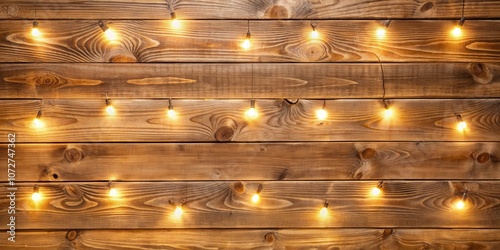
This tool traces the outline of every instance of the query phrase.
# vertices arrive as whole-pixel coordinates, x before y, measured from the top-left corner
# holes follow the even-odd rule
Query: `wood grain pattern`
[[[469,20],[463,28],[463,36],[459,39],[452,37],[450,32],[457,23],[443,20],[429,21],[419,21],[397,20],[392,23],[384,41],[376,39],[376,29],[381,25],[375,21],[320,21],[316,29],[321,33],[321,39],[310,41],[309,36],[311,29],[309,21],[250,21],[250,28],[252,35],[253,48],[247,51],[239,47],[247,31],[247,22],[238,20],[202,21],[184,21],[182,30],[174,30],[168,26],[168,21],[109,21],[108,26],[116,31],[119,40],[112,42],[107,42],[96,21],[84,20],[46,21],[39,23],[44,36],[36,41],[29,33],[32,21],[25,21],[0,21],[0,62],[110,62],[119,57],[117,61],[150,62],[377,62],[377,54],[383,62],[498,62],[500,57],[500,26],[500,21]],[[218,27],[226,27],[223,31]]]
[[[315,112],[322,107],[323,100],[300,100],[295,104],[291,104],[284,100],[257,100],[256,108],[260,114],[256,120],[249,120],[243,115],[250,105],[250,100],[173,100],[173,105],[178,114],[177,119],[169,119],[166,115],[168,100],[115,100],[111,93],[110,98],[116,110],[116,115],[111,117],[104,112],[106,100],[81,100],[51,99],[42,101],[34,100],[0,100],[0,107],[5,111],[0,120],[0,132],[6,138],[7,133],[14,132],[19,133],[18,142],[177,142],[238,141],[242,142],[275,141],[494,141],[499,142],[500,120],[500,103],[498,99],[415,100],[387,100],[396,112],[393,118],[387,120],[383,115],[383,103],[379,100],[356,99],[352,100],[327,100],[327,109],[330,113],[328,119],[323,121],[317,120]],[[455,114],[460,114],[469,125],[464,134],[456,130],[457,119]],[[43,128],[34,128],[33,120],[40,109],[44,110],[42,120],[47,125]]]
[[[369,227],[428,228],[500,228],[500,182],[479,181],[469,182],[428,181],[398,181],[386,180],[383,187],[383,195],[379,198],[369,198],[370,189],[377,185],[377,181],[308,181],[300,182],[288,181],[266,182],[225,182],[221,181],[207,182],[115,182],[115,187],[120,191],[120,197],[113,199],[107,196],[108,188],[107,182],[95,183],[38,183],[44,200],[35,205],[31,198],[34,183],[18,183],[16,194],[16,221],[17,229],[97,229],[196,228],[336,228],[342,227],[363,228]],[[467,187],[469,191],[465,210],[457,211],[451,206]],[[256,204],[251,202],[251,197],[255,192],[259,184],[263,184],[260,203]],[[8,200],[2,198],[0,220],[7,221]],[[318,214],[326,199],[330,202],[328,218],[323,218]],[[182,218],[174,218],[173,213],[176,205],[181,203],[184,211]],[[0,193],[4,198],[7,194],[6,185],[2,185]]]
[[[9,249],[151,249],[256,249],[264,248],[279,249],[315,248],[326,249],[411,249],[476,249],[493,250],[500,247],[500,230],[496,229],[387,229],[252,229],[245,230],[225,229],[194,230],[186,229],[166,230],[159,229],[157,230],[78,230],[41,232],[37,231],[19,231],[16,243],[7,243],[4,238],[0,238],[0,247],[9,247]]]
[[[223,64],[194,64],[112,64],[90,63],[88,64],[3,64],[0,68],[0,96],[12,98],[102,98],[103,93],[110,92],[117,98],[163,98],[167,95],[172,98],[251,98],[252,94],[254,98],[378,98],[383,95],[380,64],[293,63]],[[500,63],[411,63],[407,64],[391,63],[383,63],[386,94],[387,98],[449,98],[500,97]]]
[[[373,0],[325,1],[300,0],[294,1],[233,1],[217,0],[189,1],[169,1],[179,17],[183,19],[290,19],[298,18],[327,19],[343,19],[402,18],[408,19],[417,18],[455,18],[460,17],[462,8],[462,0],[449,1],[441,0],[416,1],[410,0],[391,0],[382,2]],[[165,1],[155,0],[134,0],[106,1],[92,0],[83,2],[75,1],[54,0],[37,3],[37,15],[42,19],[168,19],[169,10]],[[499,1],[489,0],[476,0],[472,1],[465,1],[465,13],[468,18],[498,18],[500,7]],[[0,6],[0,18],[6,19],[19,18],[33,18],[34,14],[33,2],[22,0],[3,0]]]
[[[15,161],[23,169],[17,173],[16,180],[21,181],[103,181],[117,179],[123,181],[161,181],[167,177],[174,180],[314,180],[391,179],[500,179],[500,143],[476,143],[398,142],[392,143],[346,142],[342,143],[177,143],[160,144],[156,143],[84,144],[17,144]],[[8,145],[0,145],[0,153],[6,155]],[[0,166],[0,172],[7,172],[5,164]],[[141,170],[137,171],[137,166],[141,166]],[[147,165],[143,164],[147,158]]]

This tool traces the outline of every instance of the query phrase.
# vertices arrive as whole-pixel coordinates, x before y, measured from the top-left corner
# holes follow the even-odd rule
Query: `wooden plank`
[[[362,19],[385,18],[398,19],[403,18],[407,19],[418,18],[460,18],[462,9],[462,0],[449,1],[439,0],[417,1],[407,0],[391,0],[382,2],[372,0],[328,1],[314,1],[310,0],[292,1],[230,1],[220,0],[186,1],[169,1],[179,17],[183,19],[300,19],[308,18],[313,19]],[[166,1],[156,0],[134,0],[106,1],[92,0],[83,2],[75,1],[54,0],[37,3],[37,16],[42,19],[170,19]],[[6,19],[19,18],[25,18],[30,19],[34,17],[34,5],[32,1],[20,0],[3,0],[0,11],[0,18]],[[475,0],[473,1],[465,1],[465,13],[467,18],[499,18],[500,4],[493,0]]]
[[[11,98],[102,98],[103,93],[110,92],[117,98],[163,98],[167,95],[172,98],[250,98],[252,95],[257,98],[379,98],[383,95],[380,64],[293,63],[225,64],[162,64],[158,63],[146,64],[34,64],[3,64],[0,68],[0,96]],[[386,94],[387,98],[447,98],[500,97],[500,63],[411,63],[407,64],[391,63],[383,63]]]
[[[5,237],[0,238],[0,247],[14,249],[115,249],[119,248],[136,249],[237,249],[272,248],[276,249],[289,248],[314,248],[329,249],[333,248],[350,249],[423,249],[427,248],[454,249],[495,249],[500,248],[500,231],[496,229],[359,229],[256,229],[241,230],[237,229],[163,230],[78,230],[41,232],[37,231],[24,231],[16,232],[16,243],[7,242]]]
[[[387,100],[396,113],[389,120],[383,116],[384,110],[382,101],[361,99],[341,100],[330,100],[325,103],[330,116],[322,121],[317,119],[315,112],[322,107],[323,100],[299,100],[295,105],[283,100],[256,100],[256,108],[260,114],[256,120],[248,120],[244,114],[250,105],[250,100],[173,100],[172,103],[178,114],[174,120],[166,116],[168,100],[156,100],[126,99],[116,100],[110,95],[111,101],[116,110],[116,115],[112,116],[105,114],[105,100],[50,99],[41,101],[35,100],[0,100],[0,108],[6,112],[0,118],[0,132],[3,138],[7,138],[7,133],[16,132],[18,136],[18,142],[183,142],[237,141],[241,142],[278,141],[494,141],[499,142],[500,120],[500,99],[482,99],[428,100],[424,99],[402,100]],[[42,120],[46,125],[42,128],[35,128],[33,121],[39,109],[43,110]],[[456,114],[460,114],[468,124],[468,128],[462,133],[456,129],[458,123]]]
[[[40,22],[40,29],[44,36],[36,40],[28,33],[33,23],[29,20],[0,21],[0,62],[178,62],[378,62],[376,55],[386,62],[499,62],[500,56],[500,24],[498,20],[493,21],[471,20],[463,27],[463,36],[459,39],[451,36],[451,31],[457,23],[445,20],[423,21],[396,20],[392,23],[383,42],[376,37],[376,30],[381,25],[376,21],[318,21],[317,29],[321,34],[321,39],[310,40],[309,35],[311,31],[310,22],[301,20],[289,21],[250,21],[250,29],[252,36],[253,48],[247,51],[239,47],[247,32],[247,22],[238,20],[196,21],[185,21],[183,29],[177,30],[168,27],[167,21],[109,21],[108,26],[116,31],[118,39],[114,42],[107,42],[96,21],[82,20],[46,21]]]
[[[439,181],[399,181],[385,180],[383,188],[383,194],[376,198],[370,198],[370,191],[378,181],[333,181],[297,182],[293,181],[259,182],[115,182],[114,186],[121,195],[117,198],[108,197],[108,182],[95,183],[18,183],[16,193],[16,229],[113,229],[184,228],[336,228],[344,227],[359,228],[371,227],[426,228],[500,228],[500,181],[453,182]],[[466,209],[458,211],[453,207],[453,202],[460,198],[465,189],[470,190],[466,203]],[[30,199],[34,184],[39,184],[43,200],[36,204]],[[1,199],[0,204],[1,210],[0,221],[8,221],[8,199]],[[251,198],[260,184],[262,184],[261,198],[258,204],[252,203]],[[326,218],[320,216],[319,212],[326,200],[330,203],[329,212]],[[184,212],[180,219],[173,216],[176,205],[182,203]],[[2,197],[7,197],[7,183],[0,190]]]
[[[164,180],[167,175],[169,179],[178,180],[314,180],[391,179],[500,179],[500,143],[416,142],[375,143],[365,142],[343,142],[338,143],[189,143],[161,144],[157,143],[95,144],[16,144],[15,162],[23,169],[16,174],[16,181],[102,181],[113,179],[124,181],[133,181]],[[0,154],[7,155],[7,145],[0,146]],[[0,166],[0,172],[7,172],[7,165]],[[146,158],[148,165],[143,165]]]

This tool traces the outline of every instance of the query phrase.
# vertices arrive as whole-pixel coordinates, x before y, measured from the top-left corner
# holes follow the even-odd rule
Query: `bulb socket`
[[[327,202],[326,200],[324,203],[324,208],[328,208],[329,204],[328,200]]]
[[[377,185],[377,188],[381,189],[383,186],[383,180],[380,180]]]
[[[463,119],[461,115],[459,114],[457,114],[456,117],[458,122],[463,122]]]
[[[459,27],[462,27],[465,21],[465,17],[462,16],[458,24]]]
[[[176,14],[173,10],[170,14],[171,20],[176,20],[177,19]]]
[[[99,26],[102,30],[104,32],[110,28],[101,20],[99,20],[98,23]]]
[[[261,190],[262,192],[263,187],[262,183],[261,185],[260,183],[257,189],[256,194],[260,194]]]
[[[39,119],[40,119],[42,115],[42,111],[40,109],[37,113],[36,118]]]
[[[38,185],[34,185],[33,192],[34,193],[39,193],[39,186]]]
[[[33,28],[38,28],[39,24],[39,22],[38,21],[34,21],[33,24]]]

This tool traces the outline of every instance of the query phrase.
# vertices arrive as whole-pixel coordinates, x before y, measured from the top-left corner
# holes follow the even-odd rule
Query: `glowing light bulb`
[[[113,197],[117,197],[118,196],[118,192],[116,188],[110,188],[109,192],[109,196]]]
[[[173,19],[171,23],[172,27],[176,29],[179,29],[181,26],[181,24],[179,20],[177,19]]]
[[[39,192],[39,187],[36,185],[35,184],[32,195],[32,200],[36,202],[40,201],[42,198],[40,193]]]
[[[378,39],[382,39],[385,38],[386,32],[386,28],[381,27],[376,30],[376,35]]]
[[[114,107],[112,105],[108,105],[106,108],[106,112],[110,115],[115,115],[116,113]]]
[[[176,208],[174,212],[175,217],[179,218],[180,217],[181,217],[183,213],[182,206],[178,205],[180,206],[176,206]]]
[[[393,110],[389,107],[387,107],[384,112],[384,117],[387,118],[387,119],[392,117],[393,115]]]
[[[322,217],[326,217],[328,214],[328,209],[325,207],[324,207],[320,210],[320,214]]]
[[[45,127],[43,126],[45,125],[41,119],[42,113],[42,112],[43,111],[39,110],[36,116],[33,121],[33,123],[34,127],[39,128]]]
[[[373,196],[377,196],[381,194],[381,189],[377,187],[373,187],[375,188],[372,188],[371,193]]]
[[[40,37],[41,35],[41,33],[38,28],[38,23],[39,22],[35,21],[34,20],[33,25],[31,32],[31,35],[35,37]]]
[[[169,109],[167,112],[167,116],[170,118],[175,118],[176,114],[176,113],[173,109]]]
[[[319,38],[319,34],[317,30],[312,30],[310,36],[311,39],[317,39]]]
[[[257,118],[258,114],[257,110],[255,108],[255,100],[251,100],[251,104],[249,109],[245,112],[245,114],[247,118],[252,120],[256,118]]]
[[[316,115],[317,119],[321,120],[325,120],[327,118],[328,114],[326,110],[324,109],[319,109],[318,111],[317,109]]]
[[[462,132],[466,129],[467,125],[465,121],[460,121],[457,126],[457,131],[458,129],[461,133]]]
[[[246,115],[249,119],[253,119],[257,118],[258,114],[258,113],[255,108],[250,108],[246,111]]]
[[[32,200],[36,202],[40,201],[41,199],[41,194],[37,192],[35,193],[33,193],[32,196]]]
[[[256,195],[255,193],[252,197],[252,201],[253,203],[257,203],[259,201],[260,197],[260,195],[256,193]]]
[[[105,32],[106,38],[111,41],[115,41],[117,38],[116,34],[111,29],[107,29]]]
[[[458,26],[456,27],[452,30],[452,35],[456,37],[460,37],[462,34],[462,32],[461,27]]]
[[[40,121],[42,120],[38,118],[34,118],[33,123],[36,128],[40,128],[44,127],[44,125],[43,121]]]
[[[455,203],[455,208],[459,210],[461,210],[465,208],[465,202],[462,200],[460,200]]]
[[[245,49],[249,49],[251,46],[250,38],[246,38],[242,44],[241,43],[241,47]]]

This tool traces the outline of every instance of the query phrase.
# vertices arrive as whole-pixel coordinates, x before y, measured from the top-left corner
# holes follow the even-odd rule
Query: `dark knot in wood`
[[[393,229],[384,229],[383,236],[384,240],[385,239],[390,236],[393,232]]]
[[[268,233],[264,236],[265,242],[270,243],[270,244],[274,242],[276,239],[276,237],[274,233],[270,232],[271,233]]]
[[[74,230],[71,230],[70,232],[69,230],[66,236],[66,238],[70,241],[74,241],[78,236],[78,232]]]
[[[287,8],[283,6],[279,5],[273,5],[266,10],[265,15],[266,18],[279,19],[289,18],[289,12]]]
[[[371,148],[367,148],[362,151],[361,156],[364,159],[369,159],[374,157],[376,153],[377,152],[373,149]]]
[[[482,84],[486,84],[491,82],[493,78],[493,74],[490,71],[490,70],[485,64],[481,63],[471,63],[470,66],[470,70],[474,80],[478,83]]]
[[[431,2],[427,2],[421,7],[420,11],[422,12],[426,12],[432,9],[433,7],[433,3]]]
[[[80,149],[76,148],[68,148],[64,153],[64,157],[68,162],[73,163],[79,161],[83,158],[83,153]]]
[[[234,129],[231,127],[227,126],[223,126],[216,130],[214,137],[218,141],[224,142],[226,141],[230,141],[232,138],[234,134]]]
[[[236,192],[242,194],[240,193],[244,193],[245,189],[245,185],[240,181],[239,181],[235,183],[234,182],[233,187]]]
[[[477,162],[483,164],[489,161],[490,157],[490,154],[485,152],[486,153],[482,153],[476,158]]]

